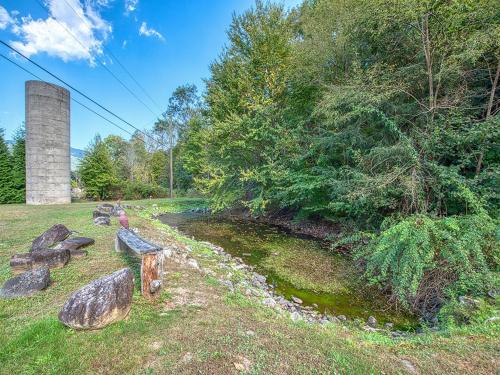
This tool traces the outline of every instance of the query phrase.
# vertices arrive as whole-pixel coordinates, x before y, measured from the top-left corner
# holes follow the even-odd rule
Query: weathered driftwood
[[[130,252],[141,258],[141,292],[144,297],[149,298],[155,298],[159,296],[161,288],[163,272],[163,252],[161,247],[150,242],[142,238],[133,232],[126,229],[122,228],[118,230],[115,241],[115,249],[119,252],[125,251]]]

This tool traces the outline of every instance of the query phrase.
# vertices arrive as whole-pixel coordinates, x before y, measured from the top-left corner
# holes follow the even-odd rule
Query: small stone
[[[272,298],[266,298],[261,302],[265,305],[272,308],[276,306],[276,301]]]
[[[46,288],[50,282],[50,272],[48,267],[41,267],[23,273],[20,275],[6,281],[2,288],[0,290],[0,298],[11,298],[28,296]]]
[[[495,289],[491,290],[487,292],[487,296],[493,299],[495,299],[500,293],[500,289]]]
[[[85,250],[71,250],[70,253],[70,257],[73,258],[79,258],[86,257],[88,254],[89,253]]]
[[[181,362],[185,363],[189,363],[192,360],[193,356],[191,352],[186,352],[183,357],[182,356]]]
[[[388,322],[384,324],[384,327],[388,329],[392,329],[394,326],[395,325],[391,322]]]
[[[248,330],[244,333],[248,336],[254,336],[255,334],[255,332],[251,330]]]
[[[235,367],[238,371],[246,372],[250,371],[252,363],[248,359],[242,356],[238,356],[238,358],[239,362],[235,362],[233,363]]]
[[[149,288],[151,293],[153,294],[160,290],[162,285],[162,281],[160,280],[152,280],[152,282],[150,284],[150,288]]]
[[[187,261],[187,263],[188,265],[193,268],[198,269],[200,268],[198,262],[197,263],[196,259],[192,258]]]
[[[292,321],[297,321],[302,319],[302,317],[300,313],[296,311],[290,314],[290,319],[291,317]]]
[[[491,317],[485,320],[485,323],[490,323],[495,322],[500,320],[500,317],[496,316],[492,317]]]
[[[67,326],[76,329],[98,329],[126,317],[131,307],[134,286],[133,273],[128,267],[108,275],[100,278],[94,281],[72,294],[59,313],[59,320]]]
[[[417,373],[417,369],[416,368],[411,362],[406,359],[400,359],[401,364],[411,373]]]
[[[338,315],[336,318],[341,321],[347,321],[347,317],[344,315]]]
[[[375,328],[377,325],[377,321],[375,317],[371,316],[369,316],[369,319],[368,317],[367,322],[368,326]]]
[[[232,290],[234,289],[234,287],[233,283],[229,280],[223,280],[222,279],[221,284]]]
[[[337,324],[341,322],[339,318],[338,320],[338,318],[334,316],[330,316],[329,318],[328,316],[328,320],[333,323],[337,323]]]
[[[42,250],[50,247],[66,239],[71,233],[63,224],[56,224],[50,228],[34,240],[32,244],[30,252]]]
[[[105,226],[109,226],[111,223],[110,218],[108,217],[98,217],[94,219],[94,224],[96,225]]]
[[[300,298],[293,296],[291,298],[295,303],[302,304],[303,302]]]

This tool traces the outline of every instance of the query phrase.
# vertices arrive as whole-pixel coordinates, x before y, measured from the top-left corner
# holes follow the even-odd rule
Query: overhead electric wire
[[[81,102],[71,96],[71,100],[80,105],[101,118],[110,123],[121,130],[132,136],[135,135],[114,122],[110,120]],[[0,56],[20,69],[21,69],[32,76],[38,79],[38,80],[45,81],[40,77],[14,61],[10,59],[6,56],[1,53],[0,52]],[[139,139],[145,143],[145,141],[140,138],[137,139]]]
[[[152,108],[148,105],[141,99],[118,77],[111,71],[101,59],[97,58],[98,61],[105,70],[124,88],[138,101],[148,109],[154,116],[159,116],[151,109]],[[71,37],[75,40],[90,54],[89,48],[84,45],[80,40],[64,23],[59,21],[56,17],[52,16],[53,19],[66,30]],[[42,8],[50,15],[49,11],[43,3],[39,0],[35,0],[40,7]],[[69,3],[65,1],[67,5],[71,8],[74,13],[78,16],[87,24],[86,21],[76,11]],[[122,68],[124,67],[119,63]]]
[[[136,84],[144,93],[159,110],[161,113],[162,111],[161,106],[152,98],[146,90],[135,78],[130,72],[120,61],[112,52],[110,49],[103,45],[103,47],[117,62],[120,66]],[[84,23],[87,23],[87,19],[86,21],[67,0],[63,0],[73,11]]]
[[[141,130],[129,122],[96,101],[75,87],[53,73],[19,51],[4,41],[0,39],[0,43],[4,45],[27,60],[40,69],[68,87],[111,115],[116,118],[123,122],[137,131],[148,137],[155,142],[163,146],[165,146],[163,143],[157,140],[153,137]]]

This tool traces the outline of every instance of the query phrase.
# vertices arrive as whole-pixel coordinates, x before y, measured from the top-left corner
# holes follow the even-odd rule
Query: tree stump
[[[143,255],[142,254],[141,271],[141,292],[144,297],[151,299],[157,298],[160,294],[159,291],[161,284],[161,265],[162,261],[159,253],[148,253]]]

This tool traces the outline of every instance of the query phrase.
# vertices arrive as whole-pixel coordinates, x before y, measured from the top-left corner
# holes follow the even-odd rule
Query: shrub
[[[167,189],[157,185],[145,183],[138,181],[134,181],[130,182],[128,181],[123,183],[123,186],[120,187],[120,193],[116,192],[115,194],[121,195],[125,199],[140,199],[152,197],[153,198],[157,198],[166,197],[168,193]]]
[[[485,293],[495,283],[493,271],[498,268],[498,255],[495,251],[495,221],[484,213],[479,214],[438,218],[422,215],[416,215],[401,220],[383,229],[380,235],[374,239],[365,247],[357,251],[357,257],[366,261],[366,274],[371,284],[388,285],[394,298],[405,306],[427,319],[433,318],[445,302],[460,295]]]

